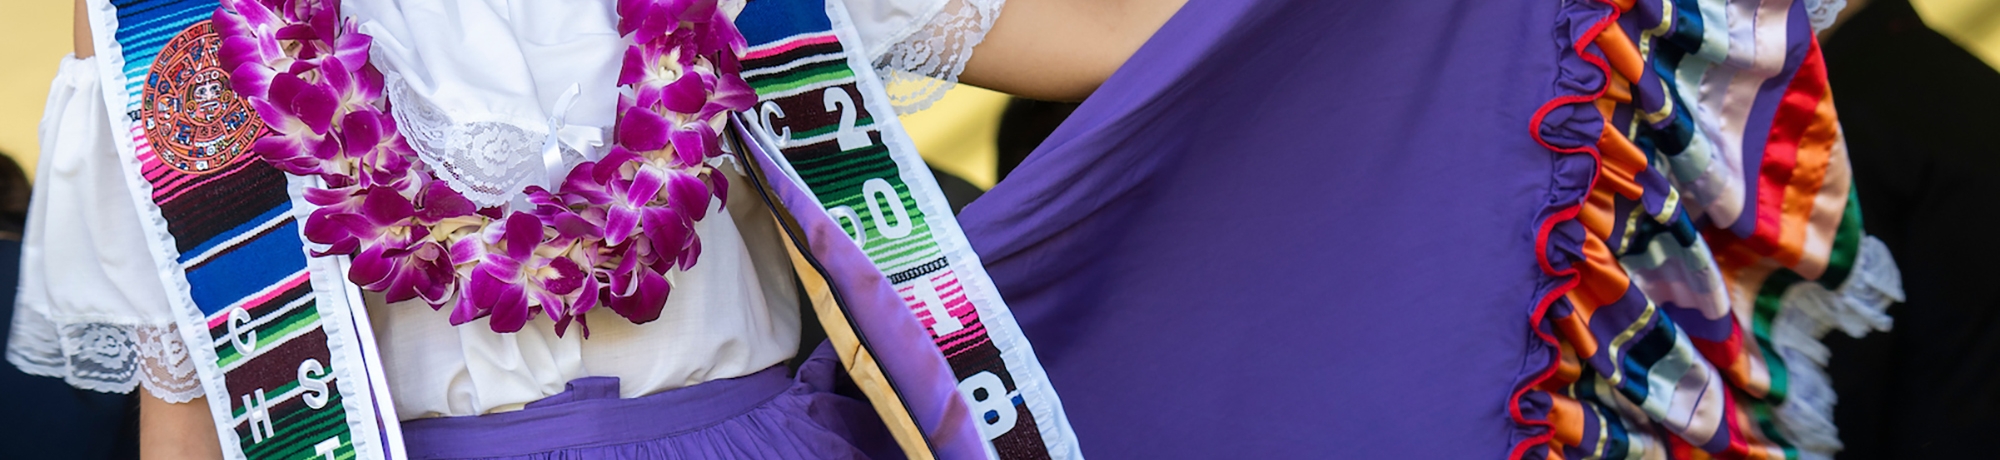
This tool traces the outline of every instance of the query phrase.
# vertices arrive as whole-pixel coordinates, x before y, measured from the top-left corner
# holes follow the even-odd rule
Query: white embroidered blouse
[[[696,225],[706,248],[698,266],[675,277],[676,288],[659,320],[636,326],[600,308],[592,313],[591,338],[556,337],[546,323],[511,334],[495,334],[479,323],[454,329],[446,320],[450,308],[435,312],[420,303],[385,304],[371,295],[369,308],[399,419],[469,415],[509,410],[562,391],[565,381],[586,376],[619,376],[623,396],[632,397],[755,372],[791,358],[798,348],[800,315],[789,261],[769,216],[756,199],[736,199]],[[373,61],[386,73],[395,118],[422,158],[456,188],[483,205],[509,203],[521,188],[561,173],[605,144],[616,100],[615,76],[626,45],[616,33],[612,0],[348,0],[343,7],[374,38]],[[41,156],[24,244],[21,286],[6,359],[28,373],[62,378],[78,388],[121,393],[142,385],[159,398],[181,403],[202,394],[171,314],[115,149],[94,60],[64,59],[40,126]],[[899,111],[921,110],[948,89],[998,14],[1003,0],[845,0],[870,58],[894,85]],[[543,161],[542,150],[551,144],[563,150],[561,161]],[[730,195],[755,196],[737,176]]]

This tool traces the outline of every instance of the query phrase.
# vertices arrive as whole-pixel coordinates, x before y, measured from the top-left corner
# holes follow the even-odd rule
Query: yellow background
[[[15,158],[32,176],[38,151],[36,141],[36,130],[50,83],[60,59],[71,51],[71,18],[74,5],[72,0],[0,0],[0,150]]]
[[[32,176],[37,155],[36,129],[58,61],[71,50],[72,0],[0,0],[0,150],[14,157]],[[920,151],[937,166],[982,187],[990,187],[994,180],[995,137],[998,116],[1007,99],[1003,95],[961,85],[931,109],[903,118]],[[1930,24],[1962,44],[1990,64],[2000,68],[2000,0],[1915,0],[1916,6]]]
[[[1912,4],[1929,25],[1968,49],[1991,66],[2000,68],[2000,0],[1912,0]]]

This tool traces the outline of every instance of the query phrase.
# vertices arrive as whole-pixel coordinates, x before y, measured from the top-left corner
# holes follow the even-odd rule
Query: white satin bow
[[[577,165],[587,161],[594,161],[603,158],[608,129],[600,127],[567,125],[567,116],[581,92],[580,85],[573,83],[558,99],[548,120],[548,134],[543,143],[539,162],[540,174],[532,174],[519,186],[524,188],[531,185],[539,186],[552,192],[557,191],[570,171]],[[517,193],[512,201],[515,210],[524,211],[532,209],[532,205],[526,202],[525,193]]]

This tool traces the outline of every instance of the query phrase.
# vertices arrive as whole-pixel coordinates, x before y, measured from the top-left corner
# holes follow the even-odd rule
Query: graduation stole
[[[307,209],[295,205],[296,180],[252,156],[251,144],[269,130],[246,100],[234,93],[215,53],[221,40],[211,22],[217,0],[89,0],[88,15],[114,133],[126,175],[179,328],[200,380],[226,456],[233,458],[384,458],[401,443],[358,289],[345,280],[341,259],[307,257],[299,227]]]
[[[814,306],[848,366],[904,446],[915,457],[1081,458],[1061,405],[1029,346],[947,208],[942,194],[888,105],[888,97],[865,58],[843,6],[822,0],[753,0],[737,21],[750,43],[743,71],[760,98],[757,107],[735,118],[732,137],[791,238],[801,273],[816,290]],[[211,23],[217,0],[89,0],[88,13],[105,92],[122,164],[185,344],[197,370],[225,455],[231,458],[401,458],[403,450],[396,419],[358,287],[347,281],[345,257],[308,257],[300,226],[313,207],[299,197],[307,183],[254,158],[250,146],[269,131],[245,99],[234,94],[215,52],[221,41]]]
[[[736,22],[750,45],[742,60],[742,74],[758,95],[757,105],[741,114],[734,125],[753,177],[778,213],[822,322],[848,368],[914,459],[927,451],[946,458],[970,458],[983,449],[988,457],[1012,459],[1082,458],[1060,402],[1031,347],[957,223],[939,187],[894,114],[889,95],[867,59],[845,7],[836,0],[759,0],[749,2]],[[953,432],[969,423],[976,433]],[[945,369],[930,368],[941,355]],[[964,442],[966,434],[977,435],[977,442]],[[875,374],[884,380],[868,386]],[[881,369],[869,368],[879,358]]]

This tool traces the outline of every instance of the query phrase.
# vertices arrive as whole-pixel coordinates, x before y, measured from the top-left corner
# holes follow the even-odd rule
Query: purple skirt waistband
[[[618,397],[618,378],[590,377],[569,381],[564,392],[528,404],[520,411],[472,416],[421,419],[402,423],[407,453],[411,459],[559,459],[572,458],[639,459],[662,458],[898,458],[902,456],[886,429],[866,402],[830,393],[839,362],[824,343],[800,369],[797,378],[789,377],[784,366],[775,366],[746,376],[717,380],[631,399]]]

